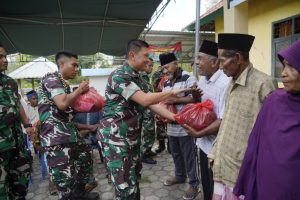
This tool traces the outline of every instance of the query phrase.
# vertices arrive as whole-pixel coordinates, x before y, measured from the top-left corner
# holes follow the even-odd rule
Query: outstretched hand
[[[164,101],[165,104],[172,104],[170,105],[178,103],[178,101],[180,98],[176,96],[173,96],[169,98]]]
[[[179,89],[175,89],[171,90],[172,94],[172,96],[177,97],[177,95],[185,92],[190,92],[194,89],[190,88],[181,88]]]
[[[198,87],[196,83],[193,83],[195,84],[191,87],[192,89],[191,93],[192,93],[193,98],[197,101],[201,101],[201,96],[203,96],[203,91],[199,88]]]

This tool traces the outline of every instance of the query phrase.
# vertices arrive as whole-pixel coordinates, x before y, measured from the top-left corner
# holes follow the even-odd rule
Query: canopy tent
[[[41,78],[48,73],[57,71],[58,70],[57,65],[47,59],[43,57],[40,57],[28,63],[15,70],[9,74],[7,75],[14,79],[39,79]]]
[[[69,49],[81,55],[93,54],[99,52],[111,55],[119,56],[124,54],[127,41],[134,38],[137,38],[146,26],[154,12],[162,0],[75,0],[45,0],[41,1],[37,0],[29,0],[21,2],[17,0],[2,0],[0,10],[0,41],[6,48],[9,54],[17,52],[35,55],[52,55],[59,50],[64,49]]]
[[[24,79],[31,79],[33,89],[35,88],[34,83],[34,79],[39,79],[41,78],[48,73],[57,71],[58,70],[57,65],[47,59],[43,57],[40,57],[28,63],[10,73],[7,75],[15,79],[16,79],[18,84],[19,88],[21,88],[21,80]]]

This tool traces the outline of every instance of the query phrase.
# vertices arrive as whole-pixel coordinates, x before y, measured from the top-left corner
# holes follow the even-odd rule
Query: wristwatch
[[[25,123],[24,128],[26,128],[32,127],[32,124],[28,123],[30,124],[26,124]]]

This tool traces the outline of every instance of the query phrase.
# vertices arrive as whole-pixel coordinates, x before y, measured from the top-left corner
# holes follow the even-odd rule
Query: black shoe
[[[148,151],[150,152],[147,152],[147,156],[152,157],[157,155],[157,153],[152,151]]]
[[[156,154],[160,153],[165,150],[165,141],[164,140],[160,140],[159,143],[158,149],[156,149]]]
[[[85,184],[79,183],[77,185],[76,183],[72,192],[72,198],[70,199],[75,200],[98,200],[99,198],[99,194],[95,192],[91,192],[89,193],[85,191]]]
[[[158,154],[154,152],[150,149],[152,148],[147,149],[147,150],[144,154],[145,157],[152,157],[157,155]]]
[[[152,164],[157,164],[157,161],[150,157],[143,157],[142,160],[143,163]]]

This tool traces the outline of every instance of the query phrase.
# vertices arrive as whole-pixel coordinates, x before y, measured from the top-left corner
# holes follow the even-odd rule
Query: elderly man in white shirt
[[[197,86],[202,92],[202,97],[199,92],[194,94],[195,101],[204,101],[210,99],[214,104],[214,111],[217,115],[218,119],[205,129],[201,130],[195,130],[188,125],[184,125],[188,134],[191,136],[198,138],[197,141],[197,145],[200,150],[200,162],[201,178],[204,196],[204,200],[211,200],[213,192],[213,181],[212,170],[208,166],[208,161],[207,154],[211,151],[212,147],[220,126],[224,110],[225,104],[225,95],[228,84],[230,80],[219,68],[218,54],[218,50],[217,43],[208,40],[204,40],[198,54],[197,59],[197,63],[201,77],[200,81],[198,82]]]

